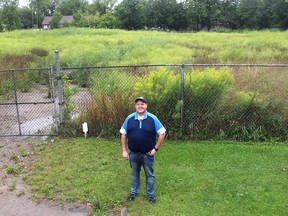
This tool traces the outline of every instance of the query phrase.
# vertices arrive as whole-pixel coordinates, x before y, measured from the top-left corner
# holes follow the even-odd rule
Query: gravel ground
[[[18,104],[19,120],[17,117],[17,112],[14,97],[0,102],[7,105],[0,105],[0,135],[19,135],[19,130],[18,119],[20,122],[22,135],[28,135],[37,133],[41,130],[41,134],[49,134],[50,128],[54,125],[53,120],[53,105],[50,98],[47,97],[48,93],[47,94],[48,90],[47,86],[41,85],[36,85],[31,91],[27,92],[17,92],[17,100]],[[24,104],[28,102],[30,104]]]
[[[89,206],[79,203],[68,203],[64,205],[49,201],[43,200],[39,203],[31,200],[31,191],[28,185],[23,182],[23,177],[29,172],[31,164],[37,157],[35,151],[39,148],[43,147],[43,143],[47,142],[44,137],[30,136],[9,136],[4,137],[0,137],[0,216],[47,216],[79,216],[90,215],[91,210]],[[32,134],[52,124],[52,104],[35,106],[31,105],[22,105],[18,108],[21,114],[21,121],[22,134]],[[2,135],[7,134],[19,134],[18,130],[15,106],[12,105],[8,106],[0,106],[0,130]],[[31,102],[50,101],[47,97],[48,90],[46,86],[39,85],[29,92],[18,92],[18,102]],[[77,102],[80,96],[77,93],[74,97]],[[8,100],[7,102],[12,102]]]
[[[87,216],[91,215],[91,206],[81,203],[71,203],[61,204],[45,200],[40,202],[36,202],[31,199],[32,194],[28,185],[23,182],[23,177],[29,172],[31,164],[38,156],[34,153],[40,148],[42,148],[44,143],[48,142],[45,137],[33,136],[9,136],[4,137],[0,137],[0,216]],[[24,122],[21,124],[22,132],[25,134],[35,133],[39,129],[43,130],[47,125],[51,125],[52,105],[48,105],[35,107],[31,105],[21,106],[21,120]],[[2,134],[18,134],[17,120],[15,114],[15,107],[0,106],[0,130]],[[18,92],[19,101],[43,101],[47,100],[47,95],[48,89],[44,86],[37,86],[30,92],[24,93]],[[75,105],[73,116],[77,116],[81,107],[86,105],[91,98],[90,94],[84,89],[74,94],[72,100]],[[125,207],[120,212],[110,211],[108,216],[114,216],[118,215],[125,216],[130,215]],[[18,169],[22,170],[20,174],[14,173]],[[37,129],[31,126],[37,126]]]
[[[88,216],[91,212],[91,208],[87,205],[80,203],[68,203],[63,205],[53,202],[45,200],[40,202],[36,202],[31,199],[31,192],[29,186],[23,182],[23,178],[29,170],[31,164],[37,157],[35,151],[43,145],[44,141],[43,137],[0,137],[0,215],[3,216],[66,216]],[[22,172],[19,174],[12,173],[14,168],[19,168]]]

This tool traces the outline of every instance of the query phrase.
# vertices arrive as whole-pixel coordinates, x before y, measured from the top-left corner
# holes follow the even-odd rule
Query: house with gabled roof
[[[50,27],[50,23],[53,18],[53,16],[45,16],[42,22],[42,28],[45,29],[50,29],[51,25]],[[65,22],[70,23],[74,20],[73,15],[68,15],[70,16],[62,16],[62,17],[59,23],[60,27],[61,25],[62,27]]]

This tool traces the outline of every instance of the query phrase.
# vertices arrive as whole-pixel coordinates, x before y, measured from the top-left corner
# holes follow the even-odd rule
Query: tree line
[[[43,20],[44,16],[54,16],[58,19],[65,15],[73,15],[74,20],[70,25],[79,27],[102,28],[117,28],[130,30],[149,29],[155,30],[194,31],[206,30],[211,31],[223,29],[239,30],[244,29],[254,29],[258,30],[275,28],[285,30],[288,28],[288,0],[181,0],[110,0],[93,0],[92,2],[87,0],[29,0],[29,5],[21,8],[20,9],[18,0],[0,0],[0,31],[22,29],[41,28],[41,24]],[[51,27],[55,28],[59,27],[56,22],[52,23]]]

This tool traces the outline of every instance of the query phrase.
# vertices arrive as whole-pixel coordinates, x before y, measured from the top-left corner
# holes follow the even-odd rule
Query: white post
[[[88,125],[87,122],[84,122],[82,125],[83,131],[85,135],[85,138],[87,138],[88,129]]]

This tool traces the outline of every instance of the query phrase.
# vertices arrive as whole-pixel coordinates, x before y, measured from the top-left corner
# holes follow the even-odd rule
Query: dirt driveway
[[[29,170],[31,163],[38,157],[35,153],[39,148],[43,148],[43,143],[47,141],[42,137],[0,137],[0,215],[3,216],[86,216],[91,214],[91,208],[83,203],[68,203],[63,206],[51,201],[44,200],[39,203],[32,201],[30,187],[23,182],[23,178]]]

